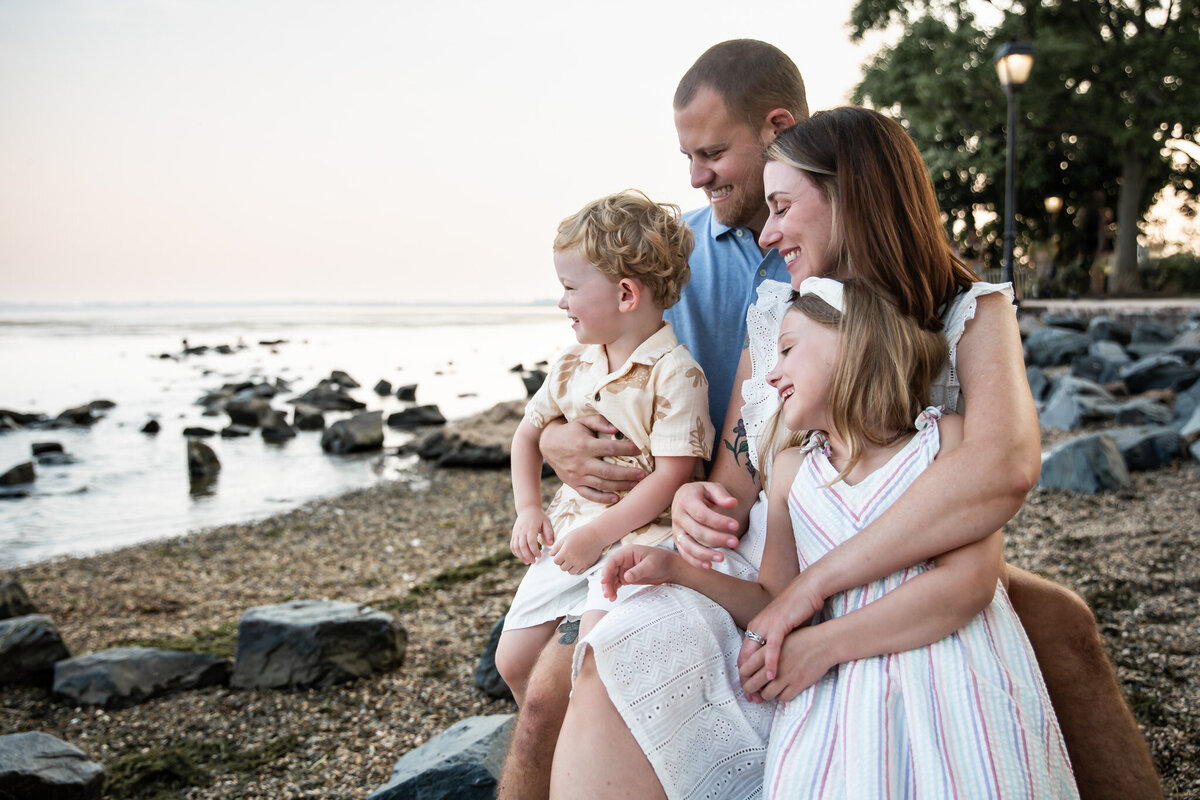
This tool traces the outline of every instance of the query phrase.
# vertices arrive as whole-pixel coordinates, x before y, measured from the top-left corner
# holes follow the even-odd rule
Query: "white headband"
[[[811,294],[815,295],[839,312],[844,312],[843,297],[843,283],[829,278],[815,277],[808,277],[803,280],[797,291],[798,296],[802,296]]]

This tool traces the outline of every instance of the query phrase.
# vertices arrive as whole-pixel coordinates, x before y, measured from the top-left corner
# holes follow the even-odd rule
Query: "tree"
[[[854,98],[897,116],[906,126],[925,157],[942,206],[952,216],[963,216],[977,204],[1001,209],[1003,197],[1006,100],[990,63],[999,44],[1014,37],[1032,41],[1039,51],[1033,74],[1021,93],[1018,209],[1024,209],[1023,231],[1045,233],[1041,202],[1050,193],[1064,196],[1067,208],[1098,212],[1096,197],[1116,198],[1116,256],[1110,289],[1124,293],[1137,289],[1137,235],[1144,216],[1162,189],[1169,185],[1195,201],[1200,187],[1200,161],[1180,142],[1200,143],[1200,0],[1021,0],[966,3],[956,0],[856,0],[850,22],[854,39],[900,24],[904,30],[895,43],[882,49],[866,67]],[[979,25],[975,11],[987,8],[1000,21],[988,28]]]

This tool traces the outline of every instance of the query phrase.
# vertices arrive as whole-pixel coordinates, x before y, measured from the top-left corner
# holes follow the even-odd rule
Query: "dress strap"
[[[919,431],[923,431],[930,426],[936,424],[936,421],[944,415],[944,406],[929,406],[919,414],[914,423],[915,428]]]
[[[807,453],[815,451],[819,451],[828,458],[832,458],[832,450],[825,432],[815,430],[810,432],[803,442],[800,446],[801,451]]]

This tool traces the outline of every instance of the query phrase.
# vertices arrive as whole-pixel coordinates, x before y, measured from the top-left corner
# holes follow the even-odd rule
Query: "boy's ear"
[[[625,277],[620,279],[618,283],[619,293],[619,311],[624,312],[629,312],[635,310],[640,304],[644,287],[641,282],[631,278]]]

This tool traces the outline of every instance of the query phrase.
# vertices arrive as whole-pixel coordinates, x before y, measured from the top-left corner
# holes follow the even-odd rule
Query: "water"
[[[526,395],[513,366],[549,359],[574,339],[561,311],[549,306],[272,306],[90,308],[61,310],[0,310],[0,408],[49,415],[101,398],[118,405],[94,426],[0,433],[0,472],[30,459],[32,442],[58,441],[78,463],[36,467],[37,477],[27,498],[0,500],[0,568],[62,555],[89,553],[223,524],[261,518],[318,498],[372,485],[382,479],[410,478],[412,461],[393,452],[409,435],[386,427],[384,452],[333,457],[320,450],[320,432],[304,432],[282,445],[265,443],[259,434],[237,439],[207,438],[223,466],[209,493],[192,493],[187,471],[183,428],[195,425],[218,431],[228,424],[228,416],[206,417],[196,400],[224,384],[254,379],[287,379],[293,391],[276,396],[271,404],[290,413],[288,398],[302,393],[339,368],[363,385],[349,393],[386,416],[409,405],[371,390],[381,378],[395,386],[417,383],[417,403],[438,405],[448,419],[460,418]],[[184,337],[190,346],[228,344],[235,352],[180,356]],[[139,432],[151,417],[163,426],[157,437]],[[349,413],[326,412],[327,425]],[[286,340],[271,347],[259,341]]]

